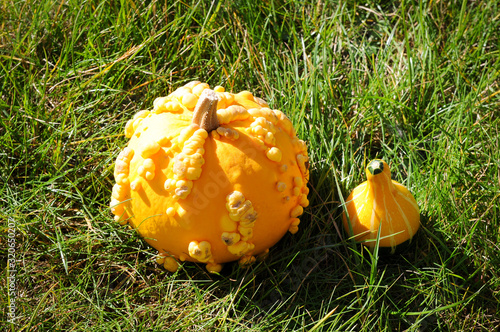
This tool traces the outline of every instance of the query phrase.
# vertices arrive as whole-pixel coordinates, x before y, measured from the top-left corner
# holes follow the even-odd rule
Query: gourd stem
[[[218,128],[219,124],[217,117],[217,104],[219,100],[218,94],[213,91],[209,89],[205,89],[201,94],[197,103],[194,110],[193,114],[192,123],[197,125],[201,128],[209,132]]]

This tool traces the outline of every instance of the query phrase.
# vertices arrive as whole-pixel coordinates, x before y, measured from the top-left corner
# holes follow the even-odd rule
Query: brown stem
[[[219,100],[218,94],[213,91],[209,89],[205,89],[200,96],[193,113],[192,123],[197,125],[209,132],[218,128],[219,126],[217,115],[217,104]]]

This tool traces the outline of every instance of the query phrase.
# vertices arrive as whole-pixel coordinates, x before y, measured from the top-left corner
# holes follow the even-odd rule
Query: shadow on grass
[[[336,203],[325,204],[324,210],[332,214],[330,218],[305,214],[298,234],[287,234],[278,244],[271,248],[269,258],[244,269],[233,263],[226,264],[220,274],[209,274],[204,264],[184,263],[177,273],[168,273],[154,261],[154,252],[135,232],[110,224],[102,223],[92,232],[74,235],[61,242],[68,268],[66,272],[56,248],[44,234],[49,234],[50,228],[40,231],[37,239],[29,239],[27,243],[37,242],[39,252],[33,249],[25,251],[25,276],[19,278],[20,291],[25,292],[18,303],[29,309],[21,320],[28,321],[37,328],[68,327],[75,321],[101,323],[105,321],[110,326],[187,326],[197,320],[210,330],[226,327],[253,327],[289,330],[309,329],[320,322],[325,329],[360,330],[376,327],[394,330],[417,329],[421,331],[452,330],[457,326],[446,326],[447,317],[454,316],[467,327],[474,327],[474,315],[479,309],[491,318],[490,326],[499,325],[496,315],[498,304],[491,290],[488,272],[471,263],[470,254],[447,237],[429,216],[422,216],[422,227],[410,245],[396,254],[374,256],[362,246],[345,240],[345,234],[339,230],[341,212],[331,207]],[[130,322],[122,322],[123,317],[134,317]],[[61,315],[62,319],[54,320],[53,314]],[[64,312],[71,312],[71,318],[65,316]]]
[[[366,247],[341,240],[334,225],[311,226],[303,235],[287,236],[271,249],[268,259],[243,270],[235,263],[227,264],[219,275],[211,275],[205,272],[202,265],[186,264],[177,276],[195,281],[200,289],[209,290],[214,298],[233,298],[232,311],[225,319],[240,320],[243,316],[249,323],[272,319],[275,323],[281,321],[282,327],[294,330],[301,326],[310,328],[319,321],[330,329],[360,327],[364,329],[382,324],[394,330],[415,329],[422,331],[453,330],[457,326],[448,326],[446,317],[454,316],[466,326],[474,328],[474,311],[479,309],[491,317],[492,326],[500,322],[495,317],[498,307],[480,267],[473,266],[469,257],[460,247],[446,239],[428,216],[423,215],[421,229],[411,243],[393,255],[382,253],[377,257],[371,254]]]

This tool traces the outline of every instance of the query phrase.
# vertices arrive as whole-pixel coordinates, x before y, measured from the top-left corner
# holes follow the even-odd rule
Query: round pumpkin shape
[[[177,270],[179,260],[205,263],[210,272],[220,272],[223,263],[237,260],[244,265],[252,263],[256,256],[263,255],[288,232],[297,232],[303,208],[308,206],[308,157],[306,144],[297,137],[291,122],[282,111],[270,109],[266,102],[246,91],[235,94],[227,92],[220,85],[211,90],[208,84],[196,81],[183,86],[167,96],[156,99],[152,110],[139,111],[125,126],[125,136],[131,140],[117,157],[114,172],[116,183],[113,188],[110,205],[116,221],[122,224],[129,223],[159,254],[158,262],[171,272]]]
[[[411,239],[420,227],[420,217],[419,208],[415,199],[405,186],[391,179],[391,172],[387,163],[383,160],[375,159],[369,163],[366,169],[367,180],[353,190],[345,201],[348,219],[344,210],[343,217],[343,223],[345,230],[355,236],[355,239],[371,247],[375,246],[377,237],[379,237],[379,247],[388,247],[393,254],[397,246]],[[378,233],[380,228],[380,236]]]

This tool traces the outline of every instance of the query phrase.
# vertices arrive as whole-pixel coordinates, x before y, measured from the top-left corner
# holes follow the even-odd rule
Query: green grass
[[[0,189],[1,325],[13,331],[158,331],[497,331],[500,327],[500,110],[499,63],[500,7],[496,1],[355,2],[303,1],[163,1],[21,1],[0,1]],[[297,235],[286,235],[271,251],[269,259],[246,269],[228,263],[219,275],[209,275],[201,265],[188,263],[172,275],[154,263],[155,252],[131,230],[115,225],[108,207],[112,185],[114,158],[127,142],[123,134],[125,122],[138,110],[151,108],[153,100],[194,79],[225,86],[228,91],[250,90],[290,116],[300,137],[308,141],[311,163],[310,200]],[[341,227],[341,200],[364,179],[364,165],[375,156],[390,162],[394,178],[410,188],[421,208],[422,227],[410,249],[393,256],[371,253],[349,240]],[[15,223],[15,292],[8,291],[8,222]],[[8,304],[15,300],[15,324],[7,323]]]

